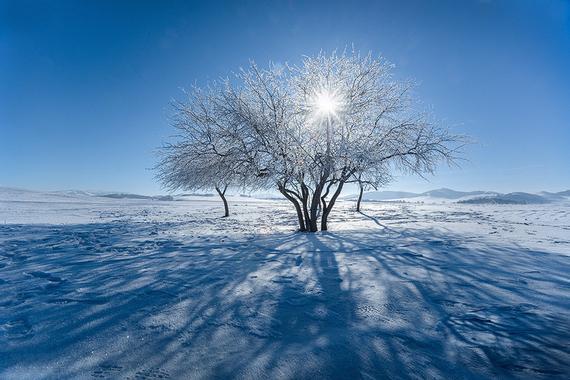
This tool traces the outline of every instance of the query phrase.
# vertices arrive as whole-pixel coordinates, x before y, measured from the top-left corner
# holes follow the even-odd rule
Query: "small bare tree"
[[[372,176],[368,171],[361,171],[355,174],[353,180],[348,182],[355,183],[358,187],[359,191],[356,204],[356,212],[361,212],[361,205],[364,191],[370,189],[378,190],[376,189],[387,184],[392,180],[392,176],[387,171],[381,170],[377,170]]]
[[[228,138],[226,126],[219,123],[216,113],[217,109],[208,93],[196,88],[188,95],[189,102],[173,102],[175,113],[173,123],[180,133],[176,137],[177,142],[165,144],[161,150],[161,159],[156,168],[158,173],[157,177],[165,187],[171,190],[185,190],[190,191],[215,189],[222,200],[224,205],[224,217],[229,216],[229,208],[225,193],[229,187],[242,187],[246,182],[246,176],[242,165],[237,161],[231,140]]]

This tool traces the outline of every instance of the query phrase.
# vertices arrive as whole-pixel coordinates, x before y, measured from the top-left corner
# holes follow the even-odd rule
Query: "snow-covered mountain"
[[[548,192],[544,191],[536,194],[521,192],[516,192],[504,194],[503,193],[484,191],[471,191],[467,192],[454,190],[446,188],[442,188],[419,193],[393,191],[377,191],[365,192],[363,195],[363,201],[384,201],[407,202],[442,203],[492,204],[539,204],[553,202],[570,201],[570,190],[556,193]],[[343,199],[352,200],[357,198],[358,194],[351,194]]]
[[[219,202],[219,196],[214,193],[187,193],[167,195],[146,195],[133,193],[121,192],[90,191],[74,190],[52,191],[39,191],[0,186],[0,202],[24,202],[47,203],[95,203],[102,204],[126,202],[137,203],[172,201],[186,201],[190,202],[199,201]],[[246,202],[263,200],[270,201],[275,199],[284,200],[281,194],[259,193],[257,194],[245,195],[229,194],[226,198],[232,201]]]
[[[458,191],[446,188],[442,188],[419,193],[400,191],[378,191],[364,192],[363,201],[381,201],[427,203],[455,203],[478,204],[538,204],[554,202],[570,202],[570,190],[558,192],[540,192],[535,194],[520,192],[516,192],[504,194],[496,192],[480,191]],[[0,187],[0,201],[53,202],[75,202],[79,201],[100,202],[109,201],[113,199],[160,201],[186,200],[207,198],[218,199],[216,194],[198,194],[158,195],[153,196],[118,192],[96,192],[76,190],[52,191],[36,191],[7,187]],[[235,198],[240,200],[257,199],[271,200],[276,199],[283,199],[277,194],[263,194],[259,193],[248,196],[242,195]],[[342,198],[346,200],[355,200],[359,194],[351,194]]]
[[[445,188],[440,188],[442,189],[437,189],[425,192],[420,195],[423,196],[437,198],[448,199],[452,200],[457,199],[473,196],[478,196],[494,194],[495,193],[491,193],[483,191],[474,191],[468,192],[456,191],[451,189]]]
[[[170,195],[167,195],[151,196],[135,194],[127,193],[109,193],[100,195],[101,197],[119,199],[142,199],[159,200],[163,200],[170,201],[175,199]]]
[[[459,203],[478,204],[538,204],[547,203],[555,200],[552,198],[548,198],[541,195],[527,193],[521,192],[515,192],[513,193],[492,195],[488,196],[475,197],[470,199],[460,200]],[[564,200],[562,199],[555,199],[558,200]]]
[[[0,201],[15,201],[38,202],[79,202],[77,201],[103,202],[109,198],[117,199],[160,200],[173,200],[173,197],[168,195],[151,196],[126,193],[116,193],[91,191],[73,190],[49,191],[38,191],[8,187],[0,187]]]
[[[95,193],[90,192],[73,190],[57,191],[36,191],[10,187],[0,187],[0,201],[15,201],[38,202],[68,202],[81,201],[96,197]]]
[[[537,194],[539,195],[550,201],[563,201],[569,198],[570,198],[570,190],[566,191],[564,191],[556,193],[548,192],[547,191],[543,191]]]
[[[363,199],[369,201],[381,201],[399,199],[403,199],[416,197],[421,194],[416,193],[400,191],[372,191],[370,192],[365,192],[363,195]],[[358,198],[358,194],[352,194],[344,197],[344,198],[349,200]]]

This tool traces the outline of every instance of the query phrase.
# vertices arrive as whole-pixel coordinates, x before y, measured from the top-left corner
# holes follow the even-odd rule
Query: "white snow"
[[[239,197],[230,198],[231,218],[220,218],[222,207],[216,197],[180,197],[175,201],[100,198],[89,194],[37,193],[3,189],[0,193],[0,379],[123,378],[296,378],[435,378],[567,378],[570,368],[570,209],[568,203],[533,205],[496,205],[363,203],[363,214],[353,212],[353,202],[341,201],[331,217],[330,232],[295,234],[295,216],[287,202]]]

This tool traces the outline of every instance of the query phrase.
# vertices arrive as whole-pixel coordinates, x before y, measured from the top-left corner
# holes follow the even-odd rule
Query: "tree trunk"
[[[318,218],[318,211],[320,203],[320,189],[317,185],[317,187],[311,201],[310,214],[310,218],[308,222],[309,224],[309,231],[312,232],[317,232],[318,230],[318,226],[317,222]]]
[[[320,206],[321,200],[321,196],[323,188],[325,184],[326,177],[322,177],[320,183],[316,185],[311,201],[310,213],[310,217],[309,226],[310,224],[309,232],[318,232],[318,223],[317,225],[318,217],[318,210]]]
[[[287,192],[283,187],[279,187],[279,191],[292,203],[293,203],[297,213],[299,226],[299,231],[303,232],[307,231],[307,227],[304,220],[303,216],[303,212],[299,203],[294,197],[287,193]]]
[[[328,230],[328,217],[336,201],[342,190],[344,183],[344,181],[339,181],[339,183],[328,205],[325,209],[323,209],[321,220],[321,231],[325,231]]]
[[[321,196],[321,200],[320,209],[322,210],[326,210],[327,208],[327,203],[326,198],[328,195],[332,186],[333,186],[334,182],[331,181],[328,185],[327,184],[326,191]]]
[[[302,207],[304,216],[305,224],[308,228],[311,218],[310,217],[308,203],[309,195],[309,191],[306,185],[302,182],[301,184],[302,196]]]
[[[359,195],[357,200],[356,211],[359,212],[360,212],[360,208],[363,194],[363,188],[362,184],[359,184],[360,188]]]
[[[214,187],[221,198],[223,202],[225,211],[224,216],[224,217],[228,217],[229,215],[229,209],[227,199],[225,198],[225,194],[227,187],[226,185],[223,190],[223,191],[218,187]]]

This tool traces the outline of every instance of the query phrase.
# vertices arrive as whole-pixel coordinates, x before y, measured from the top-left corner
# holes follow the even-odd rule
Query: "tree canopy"
[[[414,82],[394,79],[392,65],[381,58],[345,52],[305,57],[299,66],[271,65],[263,69],[252,63],[229,78],[215,82],[204,88],[193,88],[185,101],[175,103],[174,125],[180,132],[176,142],[164,146],[158,177],[169,188],[197,189],[228,186],[250,189],[276,189],[292,203],[297,213],[300,230],[313,232],[319,229],[326,230],[328,217],[345,184],[351,181],[377,188],[389,181],[393,173],[401,171],[421,175],[434,172],[440,162],[451,164],[456,161],[466,140],[433,121],[429,114],[423,111],[413,96]]]

